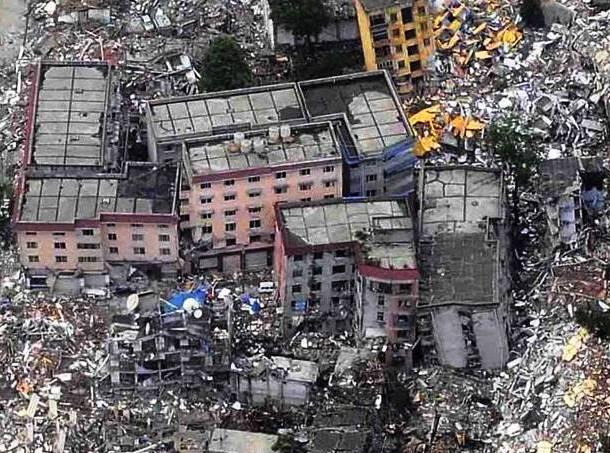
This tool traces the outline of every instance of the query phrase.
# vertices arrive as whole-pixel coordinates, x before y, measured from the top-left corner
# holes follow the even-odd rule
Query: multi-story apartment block
[[[113,264],[126,263],[156,265],[161,272],[176,272],[178,260],[178,218],[176,210],[177,201],[175,197],[178,175],[176,168],[157,169],[151,164],[127,164],[125,174],[97,174],[81,169],[80,175],[68,174],[57,169],[54,176],[43,176],[35,172],[24,181],[17,198],[15,229],[22,263],[28,269],[30,284],[34,286],[47,286],[49,277],[56,277],[60,274],[67,276],[82,273],[104,273]]]
[[[277,206],[278,216],[274,265],[279,285],[279,298],[283,302],[284,328],[288,333],[303,321],[332,332],[354,328],[362,339],[385,337],[389,343],[405,346],[395,351],[410,365],[411,349],[415,339],[415,312],[419,278],[415,251],[414,222],[409,203],[403,199],[379,199],[370,201],[352,200],[331,200],[305,204],[287,204]]]
[[[366,70],[387,69],[392,73],[394,80],[401,95],[411,92],[415,83],[423,78],[427,67],[434,52],[434,38],[432,24],[432,17],[427,0],[354,0],[356,8],[358,24],[365,63]]]
[[[342,197],[342,162],[338,139],[330,122],[283,126],[281,135],[265,129],[195,139],[185,140],[182,160],[185,171],[185,186],[181,193],[181,214],[189,219],[182,223],[183,229],[188,230],[193,245],[189,257],[199,269],[219,269],[223,271],[264,268],[271,265],[275,220],[274,204],[282,202],[296,202]]]
[[[417,159],[413,154],[414,138],[391,79],[385,70],[293,83],[267,86],[178,98],[150,101],[148,108],[148,147],[151,161],[163,162],[181,159],[183,140],[268,128],[281,129],[281,125],[324,122],[338,122],[335,131],[344,165],[344,194],[356,196],[380,196],[384,194],[403,194],[413,190],[412,169]]]
[[[420,213],[419,217],[420,287],[417,311],[418,319],[418,332],[425,360],[459,368],[500,368],[506,363],[508,356],[509,303],[510,299],[509,254],[508,239],[505,228],[506,212],[502,172],[498,170],[460,166],[446,167],[427,167],[420,173],[419,184]]]

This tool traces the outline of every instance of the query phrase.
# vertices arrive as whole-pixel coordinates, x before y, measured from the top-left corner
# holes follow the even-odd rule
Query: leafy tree
[[[245,60],[243,52],[236,41],[230,37],[219,37],[212,42],[204,58],[200,72],[202,76],[200,83],[200,88],[204,91],[217,91],[242,88],[251,85],[253,81],[253,77],[252,72]]]
[[[323,0],[271,0],[270,4],[272,10],[271,17],[277,23],[282,25],[287,29],[293,32],[296,37],[302,37],[306,39],[307,43],[311,43],[311,37],[317,36],[330,21],[330,15],[324,4]]]
[[[517,118],[513,116],[507,116],[497,120],[487,129],[486,140],[490,150],[507,166],[514,183],[513,188],[513,204],[517,202],[517,197],[521,189],[530,183],[532,177],[535,173],[535,171],[540,162],[539,151],[539,144],[535,136],[520,126]]]
[[[520,14],[527,26],[535,28],[541,28],[545,26],[545,21],[543,12],[540,4],[540,0],[522,0],[520,10]]]

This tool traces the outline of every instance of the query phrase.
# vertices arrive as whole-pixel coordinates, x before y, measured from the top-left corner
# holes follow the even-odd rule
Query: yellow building
[[[366,70],[386,69],[391,72],[400,94],[406,94],[412,91],[414,82],[422,79],[430,57],[434,51],[434,45],[432,19],[427,0],[354,0],[365,63]]]

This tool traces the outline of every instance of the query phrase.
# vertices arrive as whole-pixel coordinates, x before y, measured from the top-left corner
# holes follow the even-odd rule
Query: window
[[[236,245],[236,239],[234,238],[227,238],[225,242],[227,247],[233,246]]]
[[[117,240],[117,234],[115,233],[109,233],[108,236],[108,240],[114,241]]]
[[[90,256],[87,256],[83,257],[78,257],[78,262],[81,263],[85,263],[98,262],[98,257]]]
[[[399,62],[398,60],[398,68],[401,69],[405,68],[405,62],[404,60],[400,60]]]
[[[314,260],[322,259],[323,257],[323,252],[315,252],[313,256]]]
[[[393,29],[392,32],[392,37],[397,38],[401,37],[400,36],[400,29]]]
[[[411,29],[406,31],[405,32],[405,38],[408,40],[416,38],[416,33],[415,29]]]
[[[109,254],[118,254],[119,250],[118,247],[109,247]]]
[[[412,45],[407,47],[407,53],[411,56],[413,56],[418,55],[419,51],[419,49],[417,45]]]
[[[425,15],[426,15],[426,11],[425,7],[420,6],[419,8],[418,6],[418,14],[422,16]]]
[[[255,198],[260,196],[262,192],[263,191],[257,190],[256,191],[252,191],[248,193],[249,198]]]
[[[65,233],[63,232],[53,232],[53,236],[65,236]]]
[[[159,224],[158,227],[160,229],[168,229],[169,227],[169,225],[165,224]]]
[[[411,72],[413,72],[421,69],[421,62],[419,61],[412,61],[414,62],[410,62],[410,68]]]
[[[275,194],[282,194],[287,193],[287,186],[282,186],[284,187],[275,187],[274,190]]]
[[[331,289],[334,291],[343,291],[347,290],[349,286],[347,281],[346,280],[343,280],[339,281],[333,281],[331,284]]]
[[[145,248],[143,247],[136,247],[132,249],[134,250],[133,251],[134,255],[145,255],[146,253]]]
[[[224,213],[225,217],[230,217],[235,216],[237,211],[236,209],[231,209],[233,210],[226,210]]]
[[[160,255],[164,256],[168,256],[171,255],[171,250],[168,248],[161,248],[160,251]]]
[[[77,245],[77,249],[82,249],[91,250],[98,249],[100,248],[100,244],[98,243],[78,243]]]
[[[26,248],[31,249],[36,249],[38,245],[37,246],[37,242],[27,242],[26,244]]]
[[[135,241],[143,241],[144,239],[144,235],[142,234],[132,234],[132,240]]]
[[[255,207],[250,207],[248,210],[250,214],[253,214],[261,212],[262,208],[259,206]]]
[[[83,229],[81,232],[82,236],[93,236],[94,234],[94,233],[93,229]]]
[[[293,285],[291,289],[291,292],[294,293],[301,293],[301,285]]]
[[[324,199],[333,199],[335,197],[334,194],[326,194],[328,195],[324,195]]]
[[[307,191],[312,189],[313,185],[313,183],[309,182],[307,183],[303,183],[299,184],[299,189],[302,191]]]
[[[372,197],[376,196],[377,191],[375,190],[367,190],[366,192],[366,196],[368,197]]]
[[[201,198],[200,201],[201,204],[208,204],[212,202],[212,198],[211,197],[207,197],[205,198]]]
[[[421,23],[421,28],[422,32],[426,32],[428,28],[428,27],[427,23]]]
[[[211,224],[206,224],[202,226],[202,234],[210,234],[213,232],[213,228]]]
[[[236,223],[232,222],[230,223],[226,223],[225,226],[225,231],[235,231],[236,229]]]
[[[232,201],[236,199],[236,195],[234,194],[225,194],[224,197],[224,201]]]
[[[377,180],[377,175],[375,174],[369,174],[371,175],[366,175],[366,181],[369,182],[373,182]]]
[[[314,266],[313,269],[313,275],[321,275],[323,271],[323,270],[322,266]]]
[[[386,294],[392,294],[392,285],[389,283],[380,282],[378,286],[379,290],[379,292]]]
[[[390,21],[392,22],[396,22],[397,20],[397,14],[393,13],[391,14],[390,15]]]
[[[250,228],[259,228],[261,227],[261,223],[260,219],[253,219],[255,220],[250,220],[249,225]]]
[[[384,312],[377,312],[377,321],[382,322],[384,321]]]
[[[385,299],[383,295],[379,295],[378,298],[378,306],[384,306],[385,302]]]
[[[35,232],[26,232],[26,236],[35,236],[38,234]]]
[[[337,250],[335,253],[335,257],[340,258],[346,257],[347,255],[347,251],[345,250]]]
[[[211,188],[211,183],[207,182],[208,183],[204,183],[200,184],[200,188],[203,189],[207,189]]]
[[[169,242],[170,240],[170,235],[162,234],[163,235],[159,235],[158,238],[160,242]]]
[[[402,45],[399,45],[395,46],[395,53],[400,54],[403,52]]]
[[[232,186],[236,183],[235,182],[232,178],[231,180],[225,180],[224,182],[224,186]]]
[[[275,175],[276,179],[281,179],[286,178],[286,172],[277,172]]]
[[[325,180],[324,185],[326,188],[335,187],[335,181],[326,181]]]
[[[213,218],[212,217],[212,213],[208,212],[205,212],[200,214],[200,218],[204,220]]]
[[[28,256],[28,262],[31,263],[38,263],[39,261],[39,257],[37,256]]]
[[[313,282],[315,283],[311,283],[310,286],[311,291],[320,291],[321,287],[321,283],[319,282]]]
[[[294,269],[292,275],[293,278],[302,277],[303,273],[303,270],[301,269]]]
[[[260,242],[261,240],[261,236],[259,235],[250,235],[249,239],[250,243]]]
[[[145,226],[142,224],[131,224],[131,227],[134,228],[142,228]]]
[[[303,256],[301,255],[294,255],[293,260],[296,262],[303,261]]]
[[[404,284],[399,284],[399,286],[398,288],[400,292],[412,292],[412,287],[413,285],[409,283],[402,283]]]
[[[105,225],[109,228],[113,228],[116,227],[116,224],[114,223],[109,223]]]
[[[302,176],[306,176],[311,174],[311,170],[309,169],[301,169],[299,172],[300,175]]]
[[[55,262],[58,263],[66,263],[67,261],[67,256],[55,256]]]
[[[423,42],[424,42],[424,46],[428,47],[429,45],[430,47],[430,40],[429,38],[425,38]]]
[[[401,11],[402,20],[403,24],[413,22],[413,17],[412,10],[411,6],[406,8],[402,8]]]
[[[336,306],[340,305],[340,301],[341,301],[340,297],[332,297],[331,299],[331,303],[335,306]]]
[[[64,242],[55,242],[54,244],[54,248],[57,249],[66,249],[66,243]]]
[[[248,178],[248,182],[251,183],[259,182],[261,178],[259,177],[261,176],[253,176]]]
[[[344,265],[336,265],[332,267],[332,273],[335,274],[341,273],[345,273],[346,269],[346,266]]]
[[[307,198],[303,198],[299,201],[306,203],[311,201],[311,197],[305,197]]]
[[[335,167],[333,166],[326,166],[323,168],[323,172],[326,173],[330,173],[335,171]]]

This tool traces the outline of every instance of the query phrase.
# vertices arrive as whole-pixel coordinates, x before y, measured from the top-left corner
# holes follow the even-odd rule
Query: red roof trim
[[[398,280],[409,280],[414,281],[419,279],[420,275],[417,269],[412,268],[400,269],[388,269],[365,264],[358,264],[358,271],[361,275],[372,278],[395,281]]]

